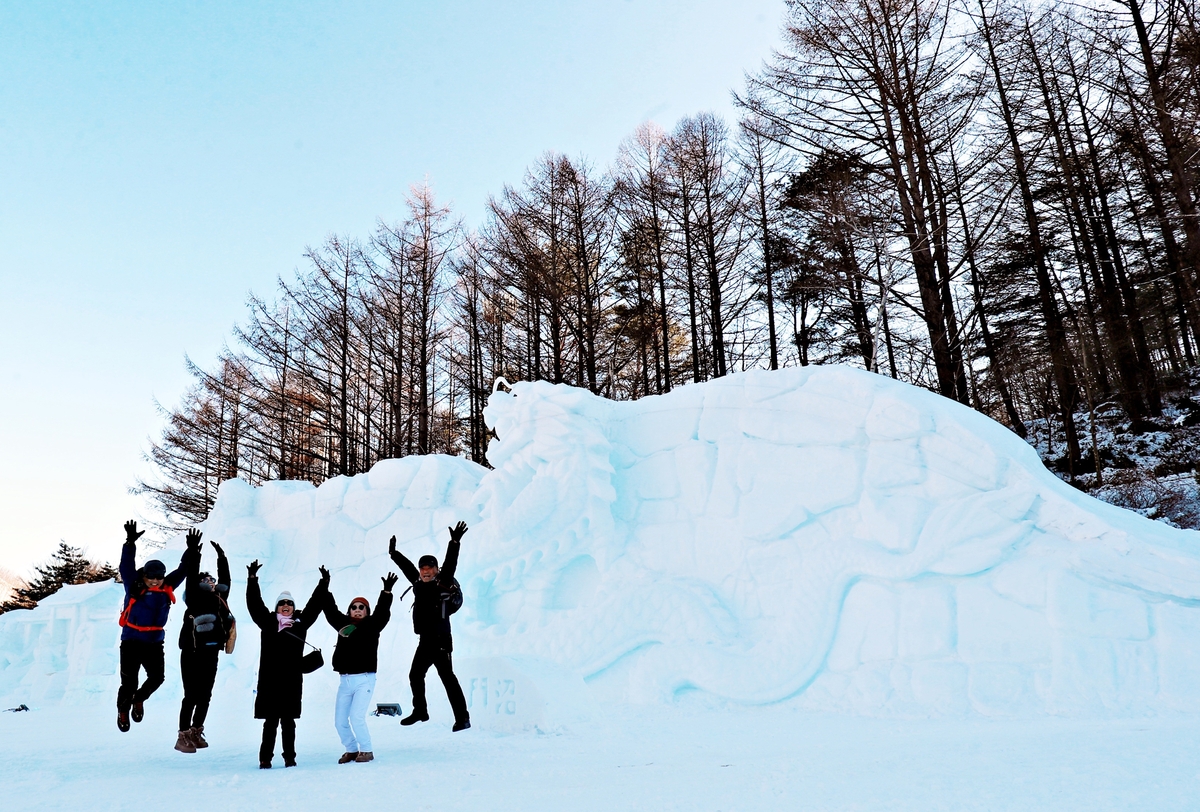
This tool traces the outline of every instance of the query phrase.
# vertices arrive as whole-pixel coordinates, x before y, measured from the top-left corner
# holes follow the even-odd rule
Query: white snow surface
[[[1097,719],[1200,710],[1200,535],[1151,521],[1076,492],[1044,469],[1033,449],[988,417],[926,391],[860,370],[825,366],[735,375],[633,402],[612,402],[575,388],[537,381],[492,394],[485,416],[498,435],[487,452],[493,470],[450,456],[411,457],[378,463],[369,473],[321,484],[226,482],[202,531],[229,553],[234,575],[231,606],[242,621],[237,652],[222,659],[214,701],[250,711],[259,646],[244,606],[245,564],[257,557],[267,600],[286,588],[302,603],[316,583],[318,564],[329,566],[339,605],[360,594],[376,599],[392,534],[408,557],[444,554],[449,524],[468,522],[458,574],[467,602],[454,619],[456,666],[477,728],[497,731],[568,729],[598,708],[632,704],[729,708],[786,703],[790,711],[902,717],[1065,715]],[[116,690],[121,586],[109,583],[66,588],[33,611],[0,615],[0,697],[6,705],[112,707]],[[409,703],[406,672],[415,641],[404,601],[381,640],[378,700]],[[180,697],[174,644],[182,612],[176,607],[168,631],[168,681],[150,703]],[[306,679],[305,704],[331,704],[335,676],[327,667]],[[174,567],[183,546],[182,535],[152,554]],[[335,635],[322,620],[309,638],[330,652]],[[436,712],[444,696],[431,671],[428,690]],[[204,567],[215,572],[215,559],[206,544]]]

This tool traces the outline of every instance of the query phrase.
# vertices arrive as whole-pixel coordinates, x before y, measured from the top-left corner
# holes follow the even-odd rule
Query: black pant
[[[286,761],[295,759],[295,737],[296,725],[294,719],[274,717],[264,720],[262,741],[260,749],[260,762],[268,762],[273,758],[277,727],[282,728],[282,755]]]
[[[120,670],[121,682],[117,698],[118,711],[128,712],[133,702],[143,702],[164,682],[164,642],[153,643],[136,640],[122,640],[120,646]],[[143,667],[146,672],[146,681],[138,688],[139,671]]]
[[[180,655],[180,667],[184,691],[179,720],[179,731],[203,725],[207,714],[217,671],[219,647],[214,645],[192,650],[184,648]]]
[[[448,639],[429,639],[422,637],[415,653],[409,675],[413,699],[413,712],[427,713],[427,704],[425,692],[425,676],[430,666],[435,667],[445,688],[457,722],[466,721],[469,717],[464,694],[452,668],[452,642]]]

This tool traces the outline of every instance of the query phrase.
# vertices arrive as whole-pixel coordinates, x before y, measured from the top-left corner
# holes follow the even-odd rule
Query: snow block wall
[[[520,727],[561,718],[573,701],[669,702],[692,696],[750,704],[792,702],[808,708],[870,714],[1125,715],[1200,708],[1200,537],[1093,500],[1046,472],[1032,449],[998,423],[937,395],[870,373],[838,366],[740,374],[634,402],[614,403],[568,386],[524,382],[491,396],[485,417],[498,434],[488,451],[493,470],[445,456],[380,462],[369,474],[310,484],[226,482],[203,531],[229,551],[234,567],[234,608],[244,619],[244,563],[259,558],[267,598],[286,587],[303,601],[322,562],[334,571],[333,590],[342,604],[355,594],[377,595],[393,533],[407,555],[444,554],[447,526],[461,519],[470,524],[458,573],[467,601],[455,618],[456,667],[481,724]],[[0,616],[0,695],[13,701],[112,701],[120,587],[96,585],[65,590],[36,610]],[[381,642],[381,690],[407,700],[404,678],[415,641],[403,607]],[[248,634],[218,680],[240,690],[252,688],[258,641]],[[174,564],[182,538],[158,556]],[[313,641],[333,645],[327,625]]]

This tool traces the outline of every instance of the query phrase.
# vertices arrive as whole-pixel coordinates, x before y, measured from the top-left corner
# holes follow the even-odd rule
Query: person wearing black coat
[[[318,618],[326,598],[328,581],[322,577],[302,612],[296,611],[291,594],[285,591],[276,599],[274,611],[269,611],[262,599],[257,573],[261,566],[256,560],[248,565],[247,606],[251,618],[261,630],[261,650],[255,704],[255,718],[264,720],[262,741],[259,754],[260,768],[267,769],[271,767],[277,728],[282,730],[282,752],[286,768],[295,766],[295,720],[301,716],[303,679],[302,664],[307,631]]]
[[[208,572],[200,573],[201,543],[185,552],[186,576],[184,598],[186,610],[179,637],[180,669],[184,691],[180,713],[178,738],[175,749],[185,753],[194,753],[199,748],[209,747],[203,732],[217,670],[219,653],[224,649],[234,624],[234,619],[226,600],[231,582],[229,566],[223,550],[216,542],[211,542],[218,555],[216,580]]]
[[[327,592],[324,608],[326,619],[339,634],[332,660],[333,669],[341,675],[335,706],[335,726],[344,748],[338,764],[373,761],[372,743],[366,723],[366,715],[376,682],[379,636],[390,619],[390,610],[393,597],[391,589],[399,578],[390,572],[383,580],[384,585],[373,613],[366,598],[357,596],[349,603],[347,615],[338,611],[334,597]],[[321,567],[322,580],[328,583],[329,573]]]
[[[388,553],[411,584],[414,597],[412,611],[414,631],[420,637],[409,674],[413,700],[413,712],[400,721],[405,726],[429,719],[425,691],[425,676],[431,665],[436,669],[446,690],[455,717],[454,732],[470,728],[470,722],[465,697],[452,667],[453,644],[447,598],[454,582],[461,539],[468,527],[461,520],[450,532],[450,539],[442,568],[433,555],[421,555],[417,566],[396,549],[396,537],[391,537]]]

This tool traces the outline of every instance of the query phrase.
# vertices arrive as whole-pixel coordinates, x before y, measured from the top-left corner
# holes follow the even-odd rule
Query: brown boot
[[[197,749],[191,738],[190,730],[182,730],[178,732],[177,741],[175,745],[175,749],[184,753],[195,753]]]
[[[355,761],[358,755],[358,752],[346,752],[338,759],[338,764],[343,764]]]
[[[203,749],[209,746],[203,735],[203,725],[189,729],[190,737],[193,744],[197,749]]]
[[[360,751],[356,756],[355,761],[358,763],[363,763],[373,761],[373,752],[369,751]]]

